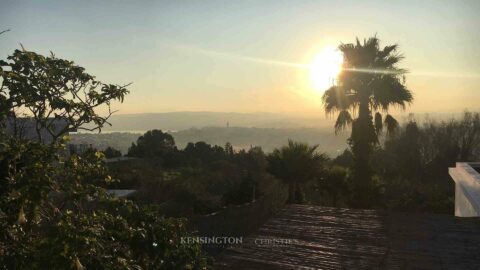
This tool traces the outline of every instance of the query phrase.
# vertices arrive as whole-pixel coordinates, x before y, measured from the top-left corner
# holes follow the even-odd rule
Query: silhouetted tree
[[[32,52],[24,50],[15,50],[13,54],[7,57],[7,61],[0,61],[0,73],[2,80],[0,88],[0,94],[5,94],[0,98],[0,102],[9,109],[9,116],[14,118],[24,116],[21,112],[25,111],[36,120],[36,129],[39,141],[43,141],[40,130],[46,130],[55,141],[69,131],[84,130],[101,130],[112,114],[110,104],[116,100],[122,102],[128,91],[125,86],[101,83],[93,76],[85,72],[84,68],[77,65],[72,61],[56,58],[53,53],[48,57]],[[96,110],[103,107],[107,109],[108,114],[104,116],[100,115]],[[67,125],[58,130],[57,121],[52,120],[66,121]],[[91,124],[90,128],[86,127],[87,122]]]
[[[268,170],[275,176],[284,181],[289,187],[289,192],[288,203],[303,203],[304,199],[301,185],[306,182],[315,179],[319,174],[328,158],[325,154],[321,154],[317,152],[317,146],[309,146],[308,144],[296,142],[289,140],[288,145],[275,150],[267,157],[269,164]]]
[[[354,173],[355,193],[359,206],[367,206],[371,205],[372,179],[372,172],[370,158],[374,145],[378,143],[378,136],[385,126],[388,134],[394,132],[398,125],[397,121],[388,113],[388,109],[392,106],[403,108],[413,100],[411,92],[406,88],[404,76],[406,71],[396,66],[404,57],[397,52],[398,45],[391,45],[380,49],[379,38],[371,37],[362,43],[357,39],[356,44],[343,44],[338,47],[343,54],[344,60],[342,72],[340,73],[336,84],[326,91],[323,97],[324,106],[327,113],[339,112],[335,125],[335,130],[339,131],[351,125],[352,131],[349,141],[355,161]],[[357,113],[357,119],[352,118],[353,112]],[[384,118],[379,112],[387,113]],[[376,114],[373,120],[373,113]]]
[[[103,152],[106,158],[110,158],[121,157],[122,155],[120,151],[114,148],[109,146]]]
[[[463,117],[460,121],[455,124],[455,130],[458,135],[459,139],[459,143],[460,153],[459,161],[473,161],[480,153],[480,114],[478,113],[465,112]]]
[[[257,187],[263,176],[266,170],[268,164],[264,153],[261,147],[251,147],[248,152],[244,156],[242,164],[245,169],[246,173],[246,179],[248,179],[250,183],[252,192],[251,197],[254,202],[257,196],[256,192]]]
[[[128,156],[137,157],[149,157],[151,158],[156,157],[160,158],[164,157],[174,151],[176,151],[176,148],[174,138],[169,134],[156,129],[148,131],[137,139],[137,144],[133,143],[128,152]]]
[[[373,161],[375,172],[379,176],[385,192],[382,198],[387,208],[412,211],[430,211],[446,213],[453,211],[454,186],[447,168],[455,166],[455,162],[462,161],[474,161],[480,159],[480,119],[479,114],[466,112],[461,119],[441,122],[430,120],[420,126],[413,118],[408,122],[393,136],[386,140],[383,149],[378,149],[374,152]]]
[[[235,154],[232,144],[229,142],[228,141],[225,145],[224,150],[225,148],[225,152],[227,156],[231,157]]]
[[[352,168],[354,165],[354,160],[352,152],[348,149],[345,149],[343,152],[332,160],[332,164],[345,167],[348,168]]]
[[[198,165],[202,164],[204,165],[212,163],[212,162],[225,159],[227,152],[221,147],[217,145],[213,146],[202,141],[194,143],[188,143],[184,150],[185,158],[189,160],[192,165]]]

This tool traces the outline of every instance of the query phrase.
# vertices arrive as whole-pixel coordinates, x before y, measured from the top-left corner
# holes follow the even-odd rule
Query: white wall
[[[473,167],[480,166],[480,163],[456,163],[456,168],[449,168],[449,173],[455,183],[455,216],[462,217],[476,217],[480,216],[480,175]]]

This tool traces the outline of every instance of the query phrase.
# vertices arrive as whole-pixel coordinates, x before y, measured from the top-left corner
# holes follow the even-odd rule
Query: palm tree
[[[288,203],[303,203],[303,194],[301,184],[314,179],[319,175],[319,173],[323,168],[324,163],[327,161],[327,156],[317,152],[317,146],[310,146],[305,143],[294,142],[289,139],[288,145],[275,150],[267,157],[269,162],[269,171],[274,175],[286,183],[289,187]]]
[[[392,134],[398,126],[398,122],[388,113],[389,107],[397,107],[403,109],[413,101],[412,93],[405,87],[405,76],[406,70],[398,68],[397,64],[404,58],[397,50],[399,45],[394,44],[380,49],[379,39],[375,36],[361,42],[357,39],[355,44],[340,44],[339,49],[343,54],[344,60],[342,70],[337,79],[336,84],[327,90],[323,96],[324,107],[327,114],[338,113],[338,117],[335,124],[335,131],[343,130],[351,125],[352,131],[349,141],[355,160],[354,176],[357,187],[356,195],[368,198],[371,184],[370,156],[374,146],[378,143],[378,137],[385,125],[387,134]],[[355,120],[352,116],[356,116]]]

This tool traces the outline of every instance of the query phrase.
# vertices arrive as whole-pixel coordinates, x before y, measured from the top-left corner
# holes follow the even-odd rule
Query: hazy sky
[[[363,38],[376,34],[384,44],[398,43],[406,58],[401,66],[408,69],[407,84],[414,94],[415,102],[408,110],[414,112],[458,112],[465,109],[480,110],[480,1],[419,1],[333,1],[259,1],[38,1],[0,0],[0,29],[12,29],[0,37],[0,57],[4,58],[22,43],[27,49],[46,54],[51,50],[59,57],[72,60],[86,68],[89,73],[106,82],[122,84],[132,82],[131,93],[119,108],[122,113],[181,111],[227,111],[248,112],[257,111],[280,112],[321,112],[321,93],[313,89],[307,70],[282,63],[310,63],[317,52],[326,46],[336,46],[340,43],[353,42],[356,36]]]

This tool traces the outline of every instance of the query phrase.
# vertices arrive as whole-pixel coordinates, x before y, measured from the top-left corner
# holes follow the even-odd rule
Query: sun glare
[[[341,53],[335,48],[325,48],[320,52],[316,55],[310,67],[310,75],[314,88],[318,91],[324,91],[333,85],[334,81],[338,75],[340,73],[343,61],[343,57]]]

